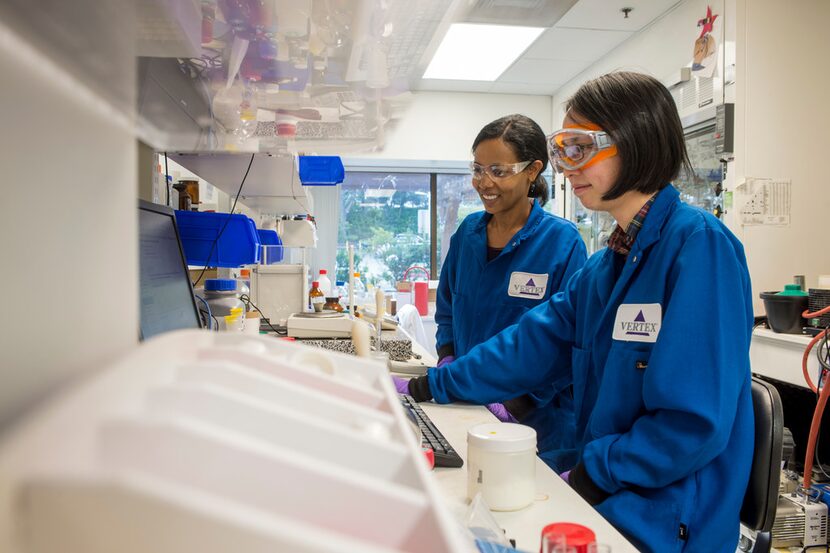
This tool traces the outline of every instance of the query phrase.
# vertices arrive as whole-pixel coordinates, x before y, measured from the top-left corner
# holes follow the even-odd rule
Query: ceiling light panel
[[[532,44],[545,29],[540,27],[526,27],[459,23],[451,25],[441,44],[437,50],[424,75],[423,79],[440,79],[494,81]]]

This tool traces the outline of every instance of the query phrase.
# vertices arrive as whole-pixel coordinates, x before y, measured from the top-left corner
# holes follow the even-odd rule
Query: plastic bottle
[[[315,312],[321,312],[325,303],[325,295],[320,288],[318,281],[312,281],[312,287],[309,293],[309,299],[312,307]]]
[[[318,280],[320,288],[324,295],[328,297],[332,296],[332,284],[330,279],[328,278],[326,269],[320,269],[319,274]]]
[[[239,273],[239,277],[237,279],[237,292],[241,299],[244,295],[250,302],[250,269],[241,269]]]
[[[231,314],[224,317],[227,331],[236,331],[240,332],[244,331],[245,325],[244,309],[237,307],[231,309]]]
[[[355,304],[359,306],[363,305],[365,299],[366,289],[363,283],[360,278],[360,273],[355,271],[354,276],[354,300]]]
[[[233,279],[206,279],[204,286],[204,298],[209,305],[212,314],[219,323],[220,330],[226,329],[225,321],[224,317],[232,314],[232,309],[240,309],[244,312],[245,305],[239,298],[237,291],[237,281]]]
[[[179,199],[178,192],[173,187],[173,179],[172,175],[167,174],[165,179],[166,185],[167,202],[168,207],[172,207],[175,209],[176,206],[178,206]]]

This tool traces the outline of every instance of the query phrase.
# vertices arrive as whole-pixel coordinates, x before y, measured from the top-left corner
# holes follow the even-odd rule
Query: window
[[[685,140],[688,154],[694,171],[689,175],[682,170],[673,183],[680,193],[682,201],[701,208],[711,213],[722,213],[722,183],[724,179],[723,168],[720,155],[716,154],[715,139],[715,126],[710,120],[697,126],[685,129]]]
[[[482,205],[477,193],[472,186],[469,174],[438,174],[436,202],[437,210],[437,249],[435,279],[440,275],[440,270],[450,245],[450,239],[466,216],[476,211],[482,210]]]
[[[438,279],[450,245],[450,239],[466,216],[484,209],[465,166],[453,167],[441,172],[393,172],[381,169],[348,171],[341,187],[341,223],[338,236],[337,280],[346,280],[348,276],[347,242],[355,247],[355,271],[361,272],[362,281],[389,288],[402,278],[406,269],[413,265],[419,265],[429,270],[431,279]],[[543,209],[555,213],[554,202],[551,198]],[[553,183],[553,177],[549,169],[544,174],[549,184]]]
[[[348,172],[341,186],[341,222],[338,239],[337,270],[337,280],[347,280],[348,270],[347,243],[355,245],[355,271],[360,272],[363,282],[391,288],[409,266],[418,265],[430,269],[431,239],[430,216],[430,173],[355,172]]]

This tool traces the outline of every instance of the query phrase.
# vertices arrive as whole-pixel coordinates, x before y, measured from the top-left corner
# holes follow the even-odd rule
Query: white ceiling
[[[422,79],[415,85],[418,90],[552,95],[562,86],[626,40],[677,5],[679,0],[579,0],[555,25],[547,30],[494,82]],[[632,9],[626,19],[621,9],[626,7]]]

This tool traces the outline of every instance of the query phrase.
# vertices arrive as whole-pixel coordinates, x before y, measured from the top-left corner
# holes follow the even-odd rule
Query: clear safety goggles
[[[574,170],[582,168],[606,158],[611,157],[617,153],[616,147],[608,134],[603,131],[578,128],[566,128],[555,132],[547,137],[549,160],[556,171],[561,173],[565,170]]]
[[[533,162],[531,161],[525,161],[512,164],[505,164],[484,166],[472,161],[469,166],[473,181],[480,181],[486,173],[491,180],[496,181],[501,181],[521,172]]]

